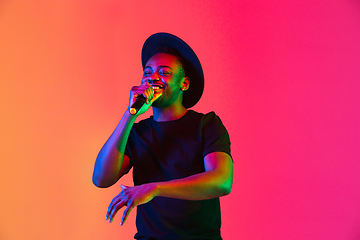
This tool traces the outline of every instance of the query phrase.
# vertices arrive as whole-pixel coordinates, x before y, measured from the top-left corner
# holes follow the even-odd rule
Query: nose
[[[148,75],[148,79],[151,81],[159,81],[160,79],[158,71],[154,71],[152,74]]]
[[[151,84],[151,83],[155,83],[155,82],[159,81],[159,78],[148,78],[146,81]]]

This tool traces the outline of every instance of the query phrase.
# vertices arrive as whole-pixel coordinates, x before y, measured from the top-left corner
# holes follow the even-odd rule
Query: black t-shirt
[[[157,122],[151,117],[134,124],[129,136],[125,154],[129,157],[133,168],[133,179],[135,185],[140,185],[145,183],[166,181],[183,178],[205,171],[204,164],[204,157],[208,154],[214,152],[224,152],[230,155],[230,142],[228,133],[218,116],[213,112],[203,114],[190,110],[181,118],[173,121]],[[198,201],[177,199],[164,197],[157,197],[145,204],[137,206],[137,214],[136,223],[138,232],[134,235],[136,239],[162,239],[166,240],[177,239],[221,239],[220,233],[221,219],[219,198]]]

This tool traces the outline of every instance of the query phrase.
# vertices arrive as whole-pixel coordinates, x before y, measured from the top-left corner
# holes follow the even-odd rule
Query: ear
[[[190,85],[190,78],[188,77],[184,77],[183,81],[182,79],[181,90],[184,91],[188,90],[188,89]]]

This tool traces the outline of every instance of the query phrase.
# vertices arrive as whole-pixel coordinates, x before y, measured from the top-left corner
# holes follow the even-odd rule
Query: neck
[[[173,105],[166,108],[159,108],[153,107],[153,116],[155,121],[160,122],[176,120],[180,118],[186,114],[187,110],[183,105]]]

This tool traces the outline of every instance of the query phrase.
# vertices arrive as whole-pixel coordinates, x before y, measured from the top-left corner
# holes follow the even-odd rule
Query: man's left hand
[[[137,206],[148,202],[155,197],[157,193],[155,184],[149,183],[150,184],[145,184],[137,186],[131,187],[121,185],[122,191],[115,197],[114,197],[109,206],[107,212],[105,220],[112,222],[116,214],[122,207],[126,205],[120,225],[123,225],[129,214],[132,209]]]

